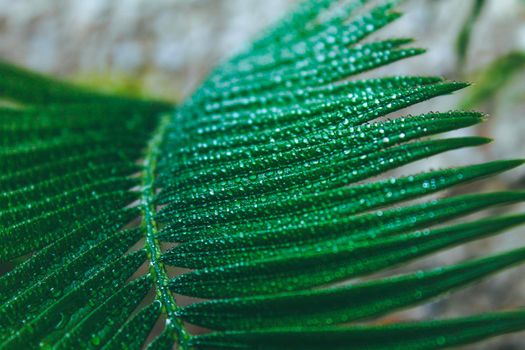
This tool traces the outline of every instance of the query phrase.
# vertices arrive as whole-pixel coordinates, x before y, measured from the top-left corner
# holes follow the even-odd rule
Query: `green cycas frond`
[[[0,261],[13,267],[0,278],[0,349],[56,348],[61,349],[171,349],[175,344],[182,349],[437,349],[465,344],[525,328],[525,313],[517,311],[411,323],[353,325],[438,297],[524,261],[525,248],[428,270],[388,277],[351,280],[397,266],[439,251],[500,233],[525,221],[524,214],[485,218],[468,222],[449,222],[490,207],[525,201],[524,191],[469,194],[421,201],[427,195],[515,168],[522,160],[505,160],[389,178],[380,175],[414,161],[448,151],[486,144],[490,140],[480,137],[436,139],[434,135],[482,123],[483,116],[475,112],[453,111],[387,119],[382,118],[412,105],[464,88],[466,84],[429,77],[395,76],[359,80],[353,76],[423,52],[406,39],[364,41],[368,36],[401,16],[393,10],[396,2],[308,0],[239,54],[219,66],[191,97],[179,106],[94,92],[0,63],[0,163],[0,218],[1,228]],[[176,294],[207,299],[179,306]],[[192,335],[187,323],[210,329],[206,334]],[[151,331],[159,319],[164,330],[150,338]]]

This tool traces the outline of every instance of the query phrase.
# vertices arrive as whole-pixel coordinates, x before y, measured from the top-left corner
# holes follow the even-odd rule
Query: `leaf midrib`
[[[149,271],[155,287],[156,293],[156,298],[162,302],[164,311],[167,317],[165,328],[179,345],[180,349],[187,349],[185,345],[190,337],[184,326],[182,319],[175,314],[179,308],[169,288],[169,284],[170,278],[161,259],[162,252],[161,248],[161,244],[158,238],[158,226],[155,219],[156,207],[154,203],[155,193],[155,189],[154,185],[156,174],[158,158],[160,154],[162,144],[169,124],[171,120],[171,114],[166,114],[160,118],[160,122],[152,135],[147,147],[143,164],[144,168],[142,176],[141,206],[143,215],[141,224],[145,233],[145,249],[148,255],[149,263]]]

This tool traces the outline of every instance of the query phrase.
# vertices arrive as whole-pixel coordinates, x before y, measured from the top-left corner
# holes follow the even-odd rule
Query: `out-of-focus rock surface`
[[[250,0],[116,0],[112,1],[100,0],[26,0],[16,1],[0,0],[0,56],[39,70],[66,76],[84,77],[88,74],[103,75],[108,72],[138,78],[147,93],[173,99],[188,94],[218,60],[229,54],[287,9],[291,1],[275,0],[256,1]]]
[[[37,70],[90,83],[109,83],[108,75],[138,93],[178,100],[189,94],[215,63],[231,54],[266,25],[281,16],[296,1],[290,0],[83,0],[0,0],[0,57]],[[458,68],[455,40],[474,1],[468,0],[411,0],[404,5],[406,15],[394,25],[380,32],[376,37],[416,37],[416,45],[430,49],[427,54],[395,64],[370,74],[423,74],[441,75],[451,79],[467,79],[476,84],[477,73],[498,57],[512,51],[525,51],[525,0],[489,0],[475,26],[464,70]],[[522,69],[507,86],[477,108],[491,113],[489,120],[482,126],[452,133],[456,135],[479,134],[496,138],[496,142],[485,147],[448,153],[405,167],[397,173],[417,172],[424,168],[436,168],[503,158],[525,158],[525,73]],[[401,319],[440,318],[518,307],[525,304],[525,268],[515,268],[447,298],[394,315]],[[488,239],[436,255],[411,265],[411,269],[429,268],[524,245],[525,228],[520,228],[494,239]],[[525,172],[523,168],[501,176],[454,190],[456,194],[469,189],[485,191],[524,186]],[[464,92],[433,100],[410,109],[407,113],[455,109],[464,96]],[[525,349],[525,334],[519,334],[477,345],[468,349]]]

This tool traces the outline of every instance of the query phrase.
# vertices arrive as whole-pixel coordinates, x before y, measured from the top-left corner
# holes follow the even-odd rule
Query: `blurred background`
[[[297,1],[292,0],[77,0],[0,0],[0,58],[40,71],[108,91],[115,91],[138,96],[156,97],[175,102],[180,101],[191,92],[215,64],[231,55],[268,24],[276,20]],[[453,134],[489,136],[497,140],[488,146],[449,153],[402,168],[399,173],[413,173],[426,169],[480,162],[502,158],[525,158],[525,0],[407,0],[403,5],[405,16],[379,33],[375,37],[414,37],[417,46],[429,49],[425,55],[396,63],[370,74],[404,74],[439,75],[452,80],[465,80],[472,83],[471,87],[453,95],[439,98],[403,111],[407,114],[463,108],[481,110],[491,115],[485,124]],[[525,306],[525,266],[508,271],[442,299],[391,316],[380,322],[449,317]],[[497,237],[469,244],[413,263],[410,270],[445,264],[525,245],[525,227]],[[476,190],[483,191],[525,187],[525,166],[501,176],[454,189],[454,193]],[[525,349],[525,334],[521,333],[487,342],[467,349]],[[525,205],[513,210],[524,212]]]

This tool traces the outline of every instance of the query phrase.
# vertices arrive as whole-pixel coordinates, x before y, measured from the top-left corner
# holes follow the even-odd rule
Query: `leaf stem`
[[[167,114],[162,117],[157,128],[148,144],[144,161],[143,163],[144,167],[142,179],[142,196],[141,200],[143,213],[142,226],[145,232],[145,248],[148,254],[150,263],[149,270],[154,282],[156,290],[156,297],[163,305],[163,309],[166,313],[166,330],[172,334],[174,340],[178,343],[180,349],[188,349],[187,344],[190,336],[185,328],[182,320],[176,314],[178,306],[173,295],[168,286],[170,278],[167,273],[165,266],[161,259],[162,252],[160,242],[158,239],[158,228],[155,220],[156,208],[154,203],[155,191],[154,183],[158,157],[160,152],[160,148],[168,125],[171,119],[171,115]]]

